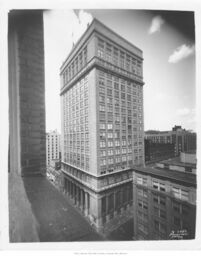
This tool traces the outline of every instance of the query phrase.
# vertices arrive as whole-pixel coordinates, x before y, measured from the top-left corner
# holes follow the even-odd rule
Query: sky
[[[73,45],[85,31],[88,23],[92,22],[93,18],[96,18],[142,50],[144,59],[143,64],[144,96],[144,129],[148,130],[152,129],[157,130],[171,130],[174,125],[181,125],[183,128],[196,131],[195,116],[196,99],[195,90],[195,46],[194,23],[194,12],[164,11],[125,10],[98,9],[94,10],[55,10],[45,11],[44,16],[45,65],[46,107],[46,131],[57,129],[60,133],[61,120],[60,122],[60,84],[59,69],[71,50]]]

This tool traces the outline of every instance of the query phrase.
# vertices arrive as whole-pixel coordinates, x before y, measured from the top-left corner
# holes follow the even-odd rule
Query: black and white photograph
[[[8,204],[8,237],[10,244],[33,243],[84,242],[99,242],[104,248],[105,242],[130,242],[133,246],[140,241],[173,241],[177,243],[184,241],[194,241],[197,237],[197,156],[196,87],[196,48],[195,11],[191,9],[153,9],[128,7],[117,9],[114,4],[113,8],[12,8],[7,11],[8,114]]]

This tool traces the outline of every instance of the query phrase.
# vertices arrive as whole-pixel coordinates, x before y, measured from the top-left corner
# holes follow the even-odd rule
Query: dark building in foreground
[[[176,171],[148,167],[150,168],[134,168],[133,175],[133,194],[134,216],[134,240],[151,240],[184,239],[191,239],[195,238],[196,203],[196,175],[188,173],[184,173]]]
[[[132,211],[132,165],[144,165],[143,111],[143,89],[142,66],[143,59],[141,50],[136,47],[95,19],[74,47],[60,69],[61,83],[62,125],[62,170],[64,177],[64,189],[68,195],[94,225],[99,229],[105,225],[109,228],[109,222],[116,219],[119,215],[125,221],[129,211]],[[114,222],[115,227],[118,222]]]
[[[8,65],[9,87],[9,191],[9,233],[11,242],[39,242],[38,227],[38,223],[35,219],[31,202],[26,188],[30,189],[27,180],[33,180],[38,177],[38,183],[43,180],[46,173],[46,154],[45,131],[45,92],[44,69],[44,58],[43,11],[39,10],[11,10],[8,14]],[[38,189],[38,185],[34,189]]]

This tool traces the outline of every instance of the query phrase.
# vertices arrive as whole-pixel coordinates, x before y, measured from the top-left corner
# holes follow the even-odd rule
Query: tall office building
[[[61,141],[60,143],[61,135],[55,130],[48,133],[46,133],[46,165],[49,166],[50,166],[52,160],[59,160],[60,158],[60,151],[61,153],[60,145]]]
[[[143,59],[141,50],[114,32],[97,20],[95,18],[86,31],[73,48],[69,55],[62,65],[60,70],[61,82],[62,126],[62,171],[64,175],[64,188],[67,194],[73,199],[75,204],[79,207],[97,228],[103,227],[105,223],[107,223],[118,215],[122,216],[131,209],[132,203],[132,169],[133,165],[144,165],[143,106],[143,89],[142,66]]]

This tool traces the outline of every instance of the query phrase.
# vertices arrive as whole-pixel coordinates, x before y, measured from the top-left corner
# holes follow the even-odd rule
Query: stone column
[[[67,180],[67,185],[68,187],[67,188],[68,196],[70,196],[70,182],[71,181]]]
[[[88,206],[89,208],[88,201],[88,194],[89,193],[85,192],[85,215],[88,216],[89,212]]]
[[[76,204],[79,208],[80,203],[79,198],[79,194],[80,190],[78,186],[76,186]]]
[[[109,204],[108,195],[106,195],[106,223],[109,219],[109,214],[108,216],[109,210],[108,211],[109,208]]]
[[[80,190],[80,205],[82,212],[84,209],[84,192],[81,188]]]
[[[73,201],[75,205],[76,203],[76,184],[73,184],[73,188],[75,188],[73,190],[74,194]]]
[[[70,199],[72,195],[72,190],[71,181],[69,179],[69,195]]]
[[[100,229],[102,226],[102,199],[103,198],[99,197],[97,199],[97,227]]]
[[[114,218],[117,214],[116,207],[117,207],[116,202],[116,193],[114,191]]]

